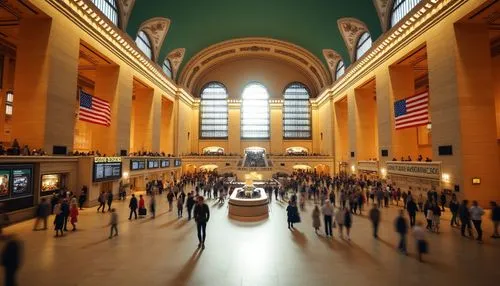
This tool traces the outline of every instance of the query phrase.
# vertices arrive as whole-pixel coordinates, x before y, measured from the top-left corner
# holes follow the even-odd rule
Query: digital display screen
[[[0,198],[2,198],[10,196],[10,170],[0,170]]]
[[[160,164],[158,159],[149,159],[147,160],[148,164],[148,169],[152,169],[159,168],[159,166]]]
[[[32,196],[33,194],[33,165],[0,165],[0,200],[17,199]]]
[[[31,186],[30,188],[32,175],[31,173],[31,169],[14,169],[12,172],[12,197],[21,197],[29,195],[31,195]]]
[[[160,163],[160,167],[162,168],[166,168],[170,167],[170,160],[161,160]]]
[[[174,167],[179,167],[183,164],[182,163],[181,159],[175,159],[174,162]]]
[[[98,158],[94,158],[94,166],[93,181],[95,182],[111,180],[120,179],[122,175],[122,165],[121,158],[109,157],[100,157]]]
[[[130,169],[131,171],[138,170],[143,170],[147,167],[146,166],[145,160],[131,160],[130,163]]]

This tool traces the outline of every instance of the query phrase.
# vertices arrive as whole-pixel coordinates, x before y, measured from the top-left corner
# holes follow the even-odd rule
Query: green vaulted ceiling
[[[254,0],[250,1],[236,0],[137,0],[131,14],[127,28],[127,32],[134,40],[141,24],[148,19],[156,17],[164,17],[172,21],[159,55],[158,62],[160,64],[169,52],[177,48],[186,48],[184,64],[204,48],[222,41],[245,37],[268,37],[290,42],[309,50],[326,64],[322,54],[322,49],[334,49],[340,54],[348,66],[350,61],[347,49],[338,28],[337,22],[339,18],[350,17],[359,19],[366,24],[374,40],[381,35],[381,27],[377,12],[372,0]]]

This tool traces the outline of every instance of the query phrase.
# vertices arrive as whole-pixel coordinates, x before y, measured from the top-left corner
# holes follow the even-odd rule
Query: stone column
[[[394,118],[393,105],[391,91],[391,82],[390,78],[389,67],[384,67],[376,75],[376,94],[377,108],[378,130],[378,139],[379,145],[378,156],[380,163],[380,167],[385,166],[385,161],[391,160],[395,157],[392,146],[393,140],[393,128],[394,130],[393,122]],[[387,150],[388,153],[387,157],[382,157],[381,150]]]

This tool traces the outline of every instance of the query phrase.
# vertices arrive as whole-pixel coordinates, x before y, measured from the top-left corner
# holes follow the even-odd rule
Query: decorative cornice
[[[222,42],[211,46],[201,51],[191,58],[183,69],[179,78],[178,83],[193,92],[198,85],[198,80],[203,74],[215,65],[238,57],[255,56],[269,57],[295,65],[307,74],[314,86],[313,87],[316,94],[320,92],[331,83],[331,77],[320,60],[311,53],[305,49],[296,45],[286,42],[268,38],[242,38]]]
[[[121,19],[121,26],[122,30],[126,31],[127,25],[133,8],[135,4],[136,0],[117,0],[120,9]]]
[[[149,80],[163,91],[163,95],[170,99],[174,98],[178,88],[164,73],[158,65],[144,56],[136,46],[134,41],[124,32],[117,27],[98,9],[91,5],[87,4],[88,0],[34,0],[33,3],[38,7],[48,4],[67,18],[101,45],[112,53],[131,68]]]
[[[342,59],[342,57],[337,52],[332,49],[323,49],[323,56],[324,56],[329,68],[333,82],[335,80],[336,74],[336,69],[338,64]]]
[[[172,51],[167,55],[167,58],[170,62],[172,71],[172,75],[173,79],[176,79],[179,68],[184,58],[185,53],[186,49],[184,48],[179,48]]]
[[[395,0],[373,0],[373,2],[378,14],[383,32],[387,31],[387,30],[389,26],[389,22],[391,14],[390,11],[393,5],[394,1]]]
[[[355,55],[357,42],[359,38],[363,33],[368,32],[367,26],[361,21],[355,18],[342,18],[337,21],[340,32],[343,38],[350,55],[352,61],[356,60],[355,59]]]
[[[149,19],[141,24],[139,31],[142,30],[147,34],[152,43],[153,55],[153,61],[157,61],[162,46],[170,26],[170,20],[166,18],[159,17]]]
[[[409,14],[405,17],[395,26],[388,31],[373,44],[371,49],[366,52],[361,59],[350,65],[341,79],[335,82],[328,92],[324,92],[319,96],[314,101],[321,106],[327,100],[332,98],[336,99],[343,96],[345,91],[353,85],[358,80],[362,78],[384,63],[388,59],[449,15],[469,0],[422,0],[414,9],[415,12]]]

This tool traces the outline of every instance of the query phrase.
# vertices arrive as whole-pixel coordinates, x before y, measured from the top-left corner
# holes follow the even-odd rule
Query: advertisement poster
[[[12,172],[12,179],[13,183],[12,192],[12,197],[19,197],[27,195],[31,195],[31,190],[30,186],[31,182],[31,169],[14,169]]]
[[[62,179],[61,178],[61,174],[50,174],[48,175],[42,175],[41,180],[41,189],[42,193],[45,192],[49,192],[56,191],[61,189],[61,183]]]
[[[0,198],[9,196],[10,194],[10,188],[9,190],[10,182],[10,170],[0,170]]]

